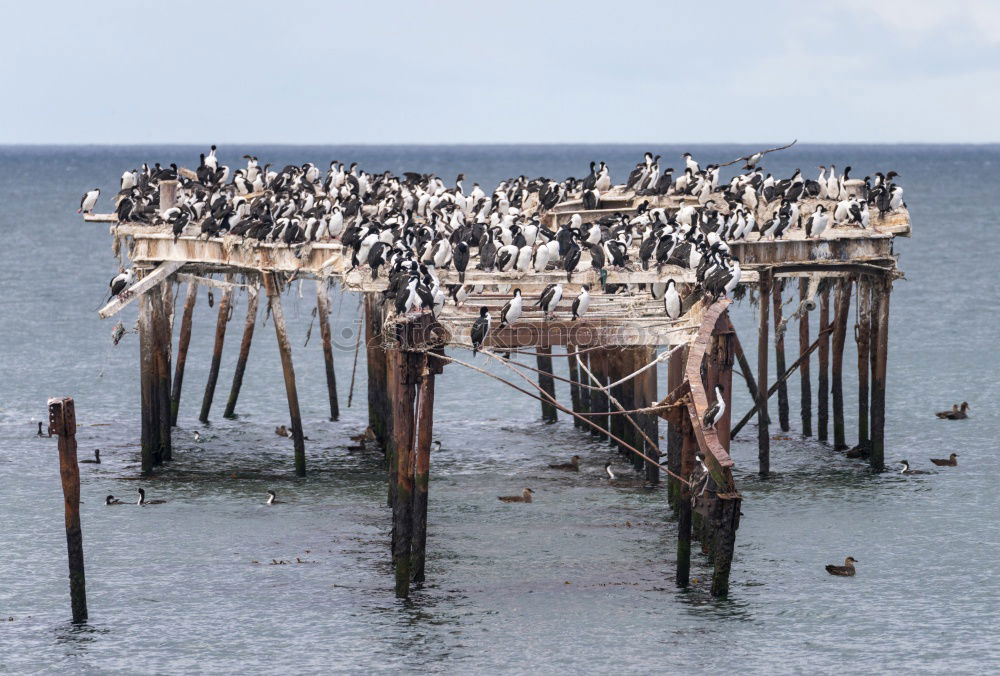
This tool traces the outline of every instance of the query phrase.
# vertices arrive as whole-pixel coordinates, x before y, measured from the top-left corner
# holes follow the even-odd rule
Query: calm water
[[[271,325],[258,329],[236,423],[222,420],[246,298],[238,297],[210,427],[196,422],[216,321],[201,291],[172,463],[144,484],[150,497],[170,501],[154,508],[103,507],[108,492],[132,499],[138,470],[138,342],[134,333],[112,348],[111,321],[100,321],[94,312],[116,267],[104,224],[84,224],[74,213],[83,190],[100,184],[106,211],[122,170],[146,160],[196,162],[198,148],[0,148],[0,291],[0,621],[0,672],[173,672],[298,671],[591,672],[981,672],[997,665],[1000,610],[997,456],[996,269],[999,147],[880,147],[799,146],[767,165],[780,175],[825,164],[854,165],[857,177],[880,169],[900,171],[916,234],[895,244],[908,280],[897,282],[892,302],[886,458],[928,469],[928,458],[959,452],[961,465],[922,476],[877,475],[797,433],[797,379],[792,389],[793,432],[772,445],[772,480],[756,479],[755,430],[750,426],[734,444],[738,483],[745,496],[730,600],[712,600],[703,581],[683,592],[672,587],[676,530],[663,491],[613,489],[600,482],[601,466],[613,453],[567,423],[540,425],[536,402],[514,396],[500,384],[452,365],[438,382],[435,433],[444,446],[432,460],[428,584],[405,603],[393,599],[383,473],[378,456],[348,448],[366,423],[364,355],[358,367],[354,407],[345,407],[353,353],[336,354],[343,415],[337,424],[326,421],[325,384],[318,330],[303,348],[314,300],[310,286],[286,298],[307,436],[309,478],[292,477],[291,443],[272,433],[288,416]],[[509,174],[582,175],[590,159],[606,159],[619,181],[644,147],[256,147],[224,148],[223,160],[232,165],[248,150],[275,164],[356,160],[369,170],[463,172],[488,187]],[[62,510],[55,439],[34,439],[34,426],[52,395],[76,397],[81,458],[101,447],[104,465],[83,467],[82,508],[91,621],[83,629],[70,626]],[[655,147],[671,158],[689,148],[702,162],[731,160],[745,147]],[[334,295],[335,330],[348,337],[358,317],[356,300]],[[831,579],[822,566],[850,554],[861,561],[856,579]],[[968,398],[974,418],[960,423],[937,421],[932,412]],[[559,476],[545,467],[578,451],[586,461],[580,476]],[[755,311],[746,303],[734,311],[737,328],[752,351]],[[494,496],[533,486],[538,502],[529,506],[500,504]],[[711,573],[704,558],[695,556],[692,574],[702,581]],[[270,487],[288,504],[268,509],[261,504]],[[848,367],[846,410],[855,411],[854,384]],[[737,387],[737,414],[749,407],[745,392]],[[136,318],[134,306],[122,314],[129,328]]]

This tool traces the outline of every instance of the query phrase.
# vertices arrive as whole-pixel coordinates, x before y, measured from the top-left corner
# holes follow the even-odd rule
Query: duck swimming
[[[283,502],[276,499],[276,493],[272,489],[267,491],[268,498],[265,504],[268,505],[279,504],[283,504]]]
[[[947,411],[943,411],[936,413],[936,416],[941,419],[956,420],[964,419],[968,418],[967,411],[969,410],[969,406],[968,402],[962,402],[961,407],[957,404],[953,405],[952,409]]]
[[[828,573],[835,576],[855,576],[856,572],[854,564],[858,562],[857,560],[850,556],[845,559],[845,564],[842,566],[838,566],[831,564],[826,565],[825,568]]]
[[[901,474],[909,475],[924,474],[928,474],[928,472],[921,470],[917,470],[911,469],[909,464],[907,460],[903,460],[899,462],[902,466],[902,469],[900,471]]]
[[[930,461],[934,464],[938,466],[957,466],[957,461],[958,453],[951,453],[948,459],[939,459],[931,458]]]
[[[122,501],[116,498],[112,495],[106,495],[105,505],[107,506],[124,504]]]
[[[573,455],[569,463],[549,464],[549,468],[553,469],[571,471],[579,471],[579,464],[581,459],[579,455]]]
[[[100,449],[95,449],[94,453],[96,458],[92,459],[85,459],[78,461],[82,463],[101,464],[100,453]]]
[[[498,496],[499,500],[506,503],[517,503],[521,502],[526,503],[531,503],[532,501],[533,490],[529,488],[524,488],[520,496]]]
[[[139,506],[159,504],[163,504],[166,502],[163,500],[145,500],[145,492],[143,488],[138,488],[137,491],[139,498],[136,504]]]
[[[279,436],[285,437],[289,437],[290,434],[286,426],[281,425],[275,428],[275,433]]]
[[[202,438],[200,432],[196,430],[193,434],[194,441],[199,444],[202,440]]]

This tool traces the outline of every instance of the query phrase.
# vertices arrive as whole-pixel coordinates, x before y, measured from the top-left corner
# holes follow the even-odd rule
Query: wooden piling
[[[818,360],[819,374],[818,372],[817,420],[818,432],[817,437],[820,442],[826,443],[828,439],[828,423],[829,405],[828,401],[829,387],[829,350],[830,344],[828,328],[829,324],[829,289],[826,285],[820,293],[819,308],[819,337],[820,341],[818,350],[819,354]]]
[[[813,435],[812,422],[812,397],[810,375],[810,358],[802,358],[803,353],[807,350],[810,343],[809,313],[804,311],[799,316],[800,392],[800,411],[803,437],[809,437]],[[805,303],[808,298],[808,288],[809,280],[802,277],[799,281],[799,294],[800,304]]]
[[[228,322],[232,300],[233,289],[230,285],[224,291],[219,306],[212,359],[199,418],[202,423],[208,423],[210,410],[212,405],[220,368],[226,330]]]
[[[392,553],[395,570],[395,593],[398,598],[408,597],[411,574],[411,552],[413,527],[414,439],[414,371],[410,354],[397,349],[387,350],[388,376],[393,423],[393,443],[395,466],[393,501]]]
[[[608,423],[609,400],[607,396],[602,390],[590,390],[591,404],[592,411],[598,414],[592,417],[593,422],[598,426],[590,428],[592,435],[600,437],[607,437]],[[602,348],[590,351],[590,368],[597,383],[590,382],[593,387],[608,385],[607,373],[608,365],[608,350]]]
[[[658,400],[657,388],[658,384],[658,367],[654,366],[637,376],[637,385],[635,403],[637,407],[646,407]],[[639,437],[644,443],[645,454],[651,458],[658,459],[660,455],[659,424],[659,416],[654,414],[640,414],[640,423],[647,437],[656,443],[652,446],[645,438]],[[640,357],[636,368],[640,368],[657,358],[657,347],[644,347],[636,350]],[[660,483],[660,470],[657,464],[645,461],[645,479],[654,485]]]
[[[187,355],[191,337],[193,311],[196,303],[198,286],[197,282],[188,282],[181,321],[171,396],[171,425],[176,427]]]
[[[584,387],[578,387],[578,394],[581,413],[589,413],[591,410],[591,390]],[[581,364],[589,368],[590,361],[588,351],[579,355],[580,346],[574,344],[574,350],[578,352],[579,363],[576,357],[569,359],[576,365]],[[578,368],[578,383],[589,385],[593,384],[585,374],[582,368]],[[591,427],[579,419],[575,419],[575,420],[584,431]]]
[[[388,394],[387,354],[382,345],[382,312],[376,293],[364,293],[366,359],[368,376],[367,385],[369,426],[389,460],[392,443],[390,405]]]
[[[832,336],[832,384],[831,389],[832,399],[834,441],[835,450],[847,450],[844,412],[843,385],[843,375],[842,371],[847,323],[849,319],[851,288],[851,281],[847,278],[842,278],[837,280],[834,314],[834,324]]]
[[[428,491],[431,447],[433,436],[433,414],[435,383],[435,367],[440,371],[441,360],[430,360],[425,353],[421,358],[416,408],[416,436],[413,487],[413,527],[411,549],[411,572],[413,582],[423,582],[425,577]]]
[[[75,406],[72,397],[48,399],[49,427],[49,434],[58,435],[58,448],[61,483],[64,497],[65,528],[67,543],[71,606],[73,622],[77,624],[85,622],[88,617],[82,533],[79,507],[80,501],[80,478],[77,454]]]
[[[171,336],[169,318],[169,308],[164,293],[170,282],[163,282],[147,292],[150,297],[153,323],[151,348],[153,352],[155,403],[154,414],[157,418],[158,448],[154,455],[154,464],[172,460],[171,395]]]
[[[337,395],[336,379],[332,348],[332,337],[329,322],[330,307],[327,289],[327,281],[318,279],[316,283],[317,303],[317,310],[326,370],[327,387],[330,410],[330,420],[335,421],[339,419],[339,405]]]
[[[263,278],[276,335],[279,353],[281,360],[289,411],[294,449],[295,472],[297,476],[306,476],[306,464],[303,433],[291,350],[277,282],[272,273],[265,272]]]
[[[258,313],[259,297],[259,288],[253,287],[249,289],[246,316],[239,354],[235,369],[230,392],[223,417],[229,419],[234,419],[236,415],[235,410],[241,389],[251,346]]]
[[[733,351],[737,362],[740,366],[740,370],[745,381],[751,398],[756,402],[759,394],[756,378],[754,377],[753,370],[743,350],[741,343],[737,334],[733,333]]]
[[[539,371],[538,376],[539,387],[552,399],[542,396],[541,403],[542,420],[549,423],[557,422],[557,410],[554,403],[556,397],[555,388],[555,382],[552,376],[553,368],[550,346],[537,346],[536,364]]]
[[[876,471],[884,471],[886,382],[889,332],[889,313],[892,279],[887,276],[875,280],[872,285],[872,298],[874,346],[872,357],[871,402],[871,448],[869,460],[871,468]]]
[[[677,416],[670,419],[667,432],[667,466],[671,473],[680,475],[681,467],[681,462],[683,426],[674,422],[681,417]],[[680,348],[669,360],[667,366],[667,384],[666,389],[668,393],[674,392],[682,384],[684,376],[684,366],[686,359],[686,348]],[[668,475],[668,503],[677,511],[681,498],[681,484],[675,477]]]
[[[758,418],[758,444],[759,474],[763,477],[769,476],[769,463],[770,441],[768,421],[767,404],[768,354],[769,350],[768,331],[769,327],[768,316],[770,301],[772,274],[770,269],[762,269],[759,274],[759,308],[757,383],[758,387],[757,396]]]
[[[785,372],[786,368],[784,335],[786,330],[782,327],[783,315],[783,300],[784,280],[775,278],[773,282],[773,320],[775,333],[774,338],[776,373],[780,375]],[[788,390],[786,381],[780,381],[778,389],[778,401],[779,423],[780,429],[784,432],[790,431]]]
[[[691,490],[686,484],[681,484],[679,497],[677,505],[678,531],[676,575],[676,586],[686,588],[689,584],[690,576],[691,537],[693,528],[692,509],[692,495]],[[680,429],[681,444],[680,451],[680,473],[686,480],[690,477],[694,467],[697,444],[689,416],[683,414]]]
[[[741,502],[741,497],[728,497],[724,499],[720,497],[716,499],[713,509],[713,541],[712,545],[713,571],[711,594],[717,598],[723,598],[728,595],[729,587],[729,580],[733,556],[735,549],[735,535],[739,526]]]
[[[582,411],[580,394],[581,388],[579,387],[580,379],[580,371],[576,361],[575,354],[577,348],[571,344],[566,345],[568,376],[570,384],[571,407],[574,413],[579,413]],[[579,428],[586,425],[579,418],[574,416],[573,421],[574,427]]]
[[[870,451],[869,418],[870,395],[869,388],[871,333],[871,287],[870,278],[866,275],[859,275],[857,281],[858,324],[855,335],[857,351],[858,385],[858,447],[863,455],[868,455]]]
[[[138,317],[140,364],[141,435],[141,475],[146,476],[151,475],[159,444],[160,437],[156,412],[155,363],[153,351],[153,319],[152,300],[148,292],[140,296]]]

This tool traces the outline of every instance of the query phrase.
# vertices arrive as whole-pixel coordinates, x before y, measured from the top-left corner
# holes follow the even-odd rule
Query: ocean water
[[[1000,503],[992,479],[998,472],[996,269],[1000,146],[800,146],[768,158],[767,169],[786,176],[797,166],[812,178],[818,164],[854,165],[853,175],[896,169],[913,218],[914,238],[894,243],[907,278],[896,283],[892,301],[887,411],[887,462],[906,458],[929,475],[878,474],[798,432],[798,378],[791,379],[792,432],[772,442],[772,478],[758,479],[753,424],[733,444],[737,483],[745,498],[728,600],[708,596],[709,562],[695,554],[690,590],[673,587],[676,527],[663,490],[614,488],[601,481],[602,463],[611,457],[627,473],[625,460],[566,421],[544,426],[536,403],[481,375],[451,365],[437,382],[435,432],[443,447],[432,457],[427,583],[404,602],[393,598],[384,472],[379,454],[351,449],[350,436],[364,430],[367,415],[364,353],[358,362],[353,404],[347,408],[358,300],[333,293],[333,316],[342,418],[329,423],[318,329],[305,345],[315,299],[309,282],[285,297],[307,441],[308,477],[293,476],[291,443],[272,432],[288,415],[271,324],[258,326],[236,421],[222,420],[247,297],[237,296],[210,426],[197,423],[216,321],[203,289],[199,298],[172,463],[146,481],[138,478],[138,340],[133,332],[113,348],[110,321],[95,315],[116,266],[105,224],[83,223],[75,213],[82,191],[100,185],[107,211],[121,171],[145,161],[195,163],[200,147],[0,147],[0,455],[0,671],[15,673],[326,671],[712,673],[985,672],[998,665]],[[645,146],[275,147],[223,147],[222,160],[233,166],[248,151],[273,164],[358,160],[367,170],[434,171],[450,181],[460,171],[488,189],[508,175],[583,176],[591,159],[606,160],[621,181]],[[70,623],[56,440],[33,436],[48,396],[75,396],[81,459],[100,447],[104,464],[82,466],[82,512],[91,621],[79,628]],[[753,146],[648,146],[680,166],[684,149],[705,162],[731,160]],[[755,310],[746,302],[733,309],[734,322],[753,363]],[[849,442],[855,438],[854,350],[849,339],[845,363]],[[103,507],[107,493],[131,500],[138,485],[166,505]],[[851,554],[860,562],[854,579],[830,578],[822,568]],[[963,422],[939,421],[932,413],[966,399],[973,417]],[[578,452],[585,460],[579,476],[560,475],[546,466]],[[495,499],[527,485],[537,492],[533,505],[505,505]],[[931,469],[928,458],[960,453],[959,467]],[[751,403],[738,386],[733,405],[740,416]],[[269,487],[286,503],[269,508],[262,505]],[[132,329],[137,311],[131,306],[121,316]],[[791,330],[786,349],[796,353],[797,331]]]

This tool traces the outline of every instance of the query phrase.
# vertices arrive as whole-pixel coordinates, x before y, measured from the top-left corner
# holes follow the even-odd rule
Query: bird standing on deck
[[[826,565],[825,568],[828,573],[835,576],[855,576],[856,573],[854,564],[858,562],[857,560],[850,556],[845,559],[845,564],[842,566],[838,566],[831,564]]]
[[[826,229],[829,224],[830,219],[825,207],[822,205],[818,205],[815,212],[808,219],[806,225],[806,237],[814,237],[819,238]]]
[[[521,316],[523,301],[520,288],[514,288],[514,295],[504,306],[501,311],[499,329],[502,329],[516,321]]]
[[[722,384],[717,384],[715,388],[715,403],[706,412],[703,418],[703,428],[708,429],[714,429],[717,423],[722,417],[726,409],[726,405],[723,396],[724,388]]]
[[[553,318],[555,310],[562,297],[563,292],[563,288],[561,284],[549,284],[543,291],[539,299],[534,306],[539,306],[543,309],[546,319]]]
[[[663,296],[666,315],[672,320],[680,318],[682,311],[682,300],[678,291],[674,279],[668,280],[666,289]]]
[[[83,213],[87,214],[92,213],[95,206],[100,195],[100,189],[95,187],[95,188],[87,192],[82,196],[79,209],[77,213]]]
[[[491,317],[487,306],[480,307],[480,315],[473,324],[471,332],[471,339],[474,357],[481,347],[490,330],[491,324]]]
[[[572,322],[583,316],[587,311],[590,302],[589,285],[584,284],[581,289],[581,290],[576,299],[574,299],[572,306]]]

